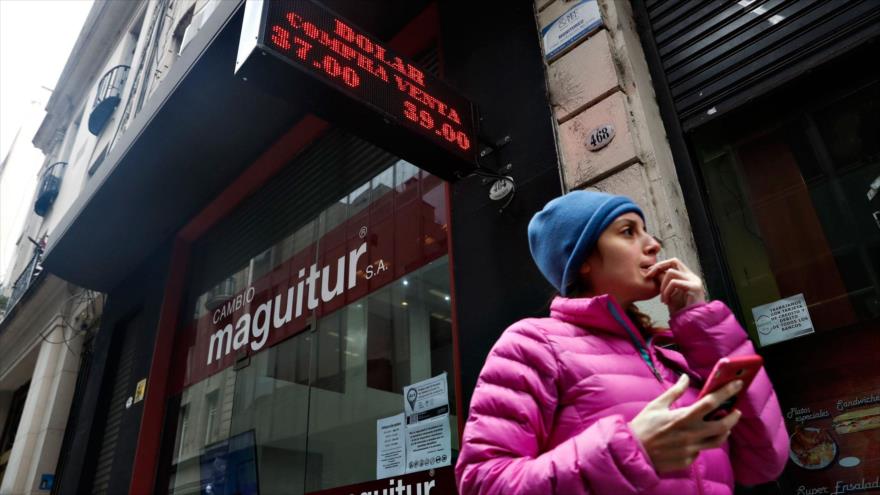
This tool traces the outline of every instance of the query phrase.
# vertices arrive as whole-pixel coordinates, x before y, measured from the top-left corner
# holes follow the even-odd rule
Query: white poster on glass
[[[451,435],[448,414],[406,426],[406,472],[411,473],[446,466],[451,463]]]
[[[752,312],[757,327],[760,344],[765,346],[815,332],[803,293],[793,296],[770,303],[752,308]]]
[[[449,403],[447,387],[447,374],[444,372],[439,375],[404,387],[403,391],[404,397],[404,408],[407,418],[407,425],[411,425],[449,413]]]
[[[404,398],[406,450],[406,474],[451,465],[451,433],[449,423],[449,402],[447,382],[447,373],[443,371],[440,375],[403,387]]]
[[[406,467],[406,440],[404,432],[405,417],[403,413],[394,416],[383,418],[377,420],[377,439],[376,472],[377,479],[381,479],[404,474]]]

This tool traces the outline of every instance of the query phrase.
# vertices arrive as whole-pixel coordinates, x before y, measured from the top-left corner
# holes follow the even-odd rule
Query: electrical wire
[[[39,334],[40,339],[44,342],[55,345],[64,344],[71,353],[75,356],[80,357],[81,353],[75,352],[69,344],[82,335],[88,335],[91,329],[94,325],[79,329],[65,317],[65,311],[63,310],[56,318],[61,321],[59,325],[54,325],[48,330]],[[90,311],[97,316],[97,309],[94,305],[99,294],[102,298],[102,303],[101,307],[103,310],[103,302],[104,294],[95,292],[87,289],[81,289],[75,294],[68,298],[62,305],[66,305],[73,308],[80,308],[84,305],[92,307]],[[57,341],[50,339],[48,335],[52,333],[60,325],[62,332],[66,329],[71,331],[71,336],[63,336],[61,340]]]
[[[499,208],[499,212],[503,212],[512,202],[516,193],[516,186],[515,181],[512,176],[502,174],[489,169],[480,163],[479,158],[476,161],[477,168],[471,171],[470,176],[476,176],[508,182],[512,188],[505,203]]]

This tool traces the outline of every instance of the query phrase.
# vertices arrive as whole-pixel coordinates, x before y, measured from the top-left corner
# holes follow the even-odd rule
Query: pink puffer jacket
[[[551,318],[521,320],[506,330],[490,352],[475,389],[455,471],[460,494],[589,494],[598,495],[649,494],[732,494],[735,480],[745,486],[773,480],[781,474],[788,456],[788,438],[776,396],[765,372],[761,371],[737,406],[743,413],[728,442],[720,448],[703,451],[689,469],[658,475],[627,424],[644,406],[674,384],[682,371],[692,376],[691,387],[672,407],[690,406],[696,399],[700,385],[720,357],[755,353],[751,343],[727,307],[718,300],[686,309],[673,317],[666,337],[674,340],[681,353],[646,342],[610,296],[578,299],[556,298],[551,305]]]

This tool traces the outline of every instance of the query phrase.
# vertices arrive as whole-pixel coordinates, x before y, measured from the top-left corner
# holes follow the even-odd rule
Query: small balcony
[[[6,310],[7,314],[21,298],[42,270],[42,265],[41,267],[43,248],[37,244],[31,259],[26,267],[13,284],[11,293],[6,305]]]
[[[56,162],[47,168],[40,183],[39,188],[34,206],[34,212],[43,218],[51,208],[59,192],[63,171],[67,164],[66,162]]]
[[[122,93],[130,67],[125,65],[119,65],[106,72],[99,82],[95,99],[88,121],[88,126],[89,130],[92,134],[97,136],[104,128],[113,112],[120,102]]]

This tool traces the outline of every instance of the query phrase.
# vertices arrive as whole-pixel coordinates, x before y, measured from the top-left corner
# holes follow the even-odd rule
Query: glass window
[[[180,405],[169,412],[176,434],[171,457],[169,493],[304,493],[376,479],[376,420],[403,412],[403,386],[447,372],[454,458],[457,451],[457,422],[453,378],[452,318],[448,259],[446,190],[443,181],[399,160],[324,208],[251,258],[246,266],[230,267],[228,276],[206,289],[192,286],[193,316],[178,345],[182,347]]]
[[[880,317],[880,213],[880,197],[871,188],[880,176],[880,149],[876,138],[880,133],[880,85],[876,82],[822,108],[783,122],[768,123],[765,131],[752,127],[753,121],[715,126],[697,135],[695,140],[704,178],[734,284],[750,331],[757,341],[757,328],[749,308],[803,293],[816,331],[822,331],[846,327]]]
[[[341,376],[331,383],[344,383],[344,390],[323,386],[312,388],[309,405],[309,455],[321,462],[310,462],[306,476],[306,492],[348,485],[374,479],[376,475],[376,420],[400,413],[403,407],[402,386],[446,372],[448,377],[454,376],[450,343],[432,336],[442,332],[432,332],[432,321],[451,321],[450,302],[428,291],[427,279],[438,279],[442,275],[446,281],[440,288],[448,291],[448,266],[446,258],[442,258],[336,313],[338,318],[325,318],[318,323],[317,335],[332,334],[328,340],[333,346],[338,341],[336,335],[346,343],[341,361],[337,352],[318,353],[317,368],[321,368],[323,358],[332,361],[327,370],[335,370],[338,362],[342,363]],[[457,452],[457,420],[454,414],[450,416],[453,448]],[[450,404],[454,403],[454,389],[449,378]]]
[[[809,490],[833,492],[836,487],[878,477],[880,430],[850,426],[876,413],[880,380],[878,371],[880,324],[880,193],[880,82],[875,82],[837,94],[833,85],[813,84],[788,88],[788,92],[706,127],[692,137],[730,276],[742,309],[741,316],[765,360],[765,367],[774,384],[791,438],[790,464],[779,482],[780,494]],[[860,79],[834,73],[833,83],[842,85]],[[823,450],[813,448],[817,437]]]

